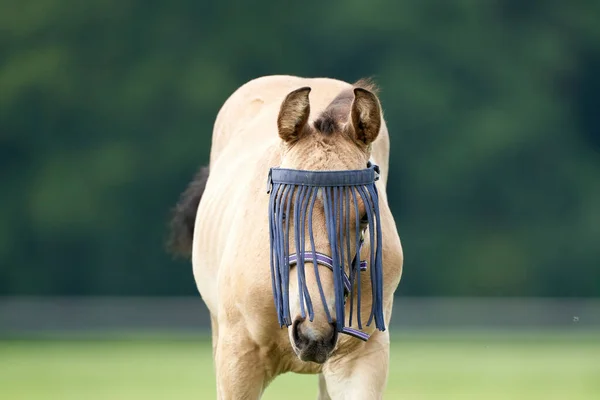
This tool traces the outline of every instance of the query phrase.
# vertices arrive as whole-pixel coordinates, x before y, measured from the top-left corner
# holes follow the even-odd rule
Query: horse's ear
[[[277,121],[279,135],[286,143],[291,143],[297,140],[300,136],[308,120],[310,112],[309,94],[312,88],[308,87],[303,87],[293,91],[288,94],[282,103],[279,113]]]
[[[355,134],[355,138],[359,141],[367,145],[371,144],[378,136],[381,126],[381,109],[379,101],[373,93],[365,89],[355,87],[354,92],[355,97],[351,109],[351,119]]]

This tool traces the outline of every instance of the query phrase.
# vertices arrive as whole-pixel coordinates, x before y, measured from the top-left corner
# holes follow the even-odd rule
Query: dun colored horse
[[[389,325],[395,291],[402,275],[403,253],[395,222],[388,205],[386,192],[389,158],[389,136],[375,85],[367,79],[352,84],[333,79],[284,76],[267,76],[250,81],[239,88],[228,98],[217,115],[213,132],[209,166],[202,168],[181,196],[171,220],[171,250],[191,257],[197,288],[211,315],[212,340],[218,398],[224,400],[258,399],[276,376],[286,372],[319,374],[318,399],[381,399],[387,382],[389,359]]]

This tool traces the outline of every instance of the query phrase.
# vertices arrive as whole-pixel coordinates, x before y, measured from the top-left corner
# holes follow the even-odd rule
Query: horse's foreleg
[[[323,374],[326,381],[327,390],[332,400],[382,400],[387,382],[389,363],[389,332],[375,332],[368,341],[361,348],[332,360],[324,367]]]
[[[265,371],[263,363],[260,356],[258,347],[247,339],[247,335],[241,332],[233,332],[220,325],[216,353],[216,366],[217,396],[218,400],[257,400],[261,397],[265,380]]]
[[[329,395],[325,378],[321,372],[319,375],[318,373],[319,387],[318,400],[331,400],[331,398]]]
[[[217,317],[211,314],[211,329],[212,341],[213,359],[213,363],[216,363],[216,352],[218,341],[218,324]]]

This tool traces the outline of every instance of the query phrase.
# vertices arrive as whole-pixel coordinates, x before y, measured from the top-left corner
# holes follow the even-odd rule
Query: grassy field
[[[600,334],[572,335],[543,333],[517,334],[436,334],[401,335],[394,338],[390,377],[385,399],[544,399],[600,399]],[[0,340],[0,399],[13,400],[31,399],[94,400],[215,399],[210,343],[202,340],[152,338],[111,340]],[[289,374],[279,377],[267,390],[264,399],[316,399],[316,377]]]

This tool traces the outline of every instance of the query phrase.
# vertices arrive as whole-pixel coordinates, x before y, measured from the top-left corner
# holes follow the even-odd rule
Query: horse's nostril
[[[302,333],[301,329],[301,325],[304,321],[304,319],[296,319],[293,324],[292,331],[294,342],[296,346],[299,350],[301,350],[306,347],[309,341],[307,337]]]
[[[336,341],[337,343],[338,334],[337,327],[336,329],[336,324],[331,324],[331,332],[332,332],[329,344],[331,347],[331,348],[335,347]]]

